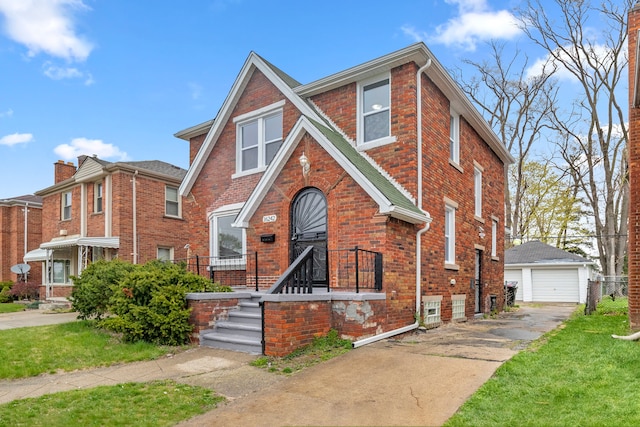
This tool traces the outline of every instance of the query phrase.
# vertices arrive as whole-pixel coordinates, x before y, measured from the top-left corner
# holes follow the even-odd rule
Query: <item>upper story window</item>
[[[247,172],[257,172],[265,169],[272,161],[283,142],[283,115],[281,107],[285,102],[280,102],[254,112],[237,117],[233,120],[237,126],[237,153],[236,174],[243,174]]]
[[[359,84],[358,97],[358,143],[361,145],[374,143],[376,145],[392,142],[390,121],[391,115],[390,107],[391,103],[390,86],[390,80],[389,76],[375,78]]]
[[[180,206],[178,192],[178,187],[165,186],[165,216],[180,217]]]
[[[498,219],[496,218],[492,218],[492,227],[491,234],[492,232],[491,249],[491,256],[493,257],[497,257],[497,243],[498,223]]]
[[[460,163],[460,152],[459,154],[460,146],[459,140],[460,134],[460,117],[455,111],[451,110],[450,115],[450,139],[449,144],[450,152],[450,156],[449,158],[451,162],[457,165]]]
[[[94,213],[99,213],[103,211],[103,186],[102,182],[99,182],[94,184]]]
[[[458,203],[446,197],[445,198],[445,202],[444,223],[445,227],[444,232],[444,256],[445,268],[452,269],[458,269],[459,267],[456,263],[456,211],[458,207]]]
[[[71,219],[72,196],[72,193],[73,192],[70,191],[62,193],[61,206],[61,219],[63,220],[67,220]]]
[[[476,218],[482,218],[482,174],[483,172],[481,167],[477,163],[474,167],[474,204],[475,208],[474,210],[474,214]]]

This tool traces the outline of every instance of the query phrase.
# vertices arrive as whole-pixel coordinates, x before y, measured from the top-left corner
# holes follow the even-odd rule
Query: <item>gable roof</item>
[[[94,156],[86,156],[72,177],[69,178],[37,192],[36,195],[42,196],[63,188],[67,188],[81,182],[86,182],[98,179],[116,170],[125,170],[133,172],[137,170],[158,178],[178,183],[182,181],[187,172],[186,170],[175,165],[162,161],[157,160],[143,161],[119,162],[111,162],[100,159]]]
[[[0,206],[13,206],[17,205],[19,206],[23,206],[28,203],[30,206],[37,207],[42,205],[42,197],[34,195],[24,195],[20,196],[4,199],[0,199]]]
[[[505,265],[526,264],[595,264],[595,262],[581,256],[571,253],[565,251],[539,241],[530,241],[511,248],[505,251]]]
[[[234,226],[245,228],[249,227],[249,220],[253,215],[301,139],[306,133],[310,134],[329,154],[364,190],[378,204],[380,213],[414,224],[431,222],[431,216],[416,206],[391,182],[380,173],[377,169],[361,156],[357,150],[337,132],[305,116],[301,116],[289,134],[254,190],[236,218]]]

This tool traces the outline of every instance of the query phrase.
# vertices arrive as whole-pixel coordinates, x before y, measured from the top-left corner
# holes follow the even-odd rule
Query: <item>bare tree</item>
[[[478,105],[486,119],[516,160],[509,174],[509,167],[505,167],[505,179],[510,185],[505,186],[506,226],[517,237],[522,229],[521,224],[521,216],[522,210],[518,208],[522,202],[525,189],[522,177],[525,164],[535,142],[542,137],[544,129],[550,126],[550,116],[556,102],[557,86],[552,77],[554,69],[552,64],[547,64],[546,72],[534,77],[527,77],[528,62],[526,56],[518,50],[514,51],[512,56],[506,57],[504,51],[504,44],[499,44],[494,41],[490,43],[491,53],[490,58],[480,63],[468,60],[463,61],[478,71],[478,75],[466,81],[462,77],[460,71],[454,72],[458,77],[462,90]]]
[[[593,212],[600,263],[607,276],[621,275],[627,246],[629,192],[627,176],[626,147],[628,136],[624,118],[626,107],[626,91],[619,87],[628,63],[626,52],[627,27],[626,18],[633,0],[605,0],[595,4],[587,0],[545,0],[543,6],[540,0],[530,0],[520,14],[522,28],[531,40],[544,49],[555,66],[572,76],[580,90],[570,111],[564,111],[556,108],[553,113],[555,128],[559,134],[558,145],[565,164],[585,197],[589,208]],[[606,27],[600,32],[594,31],[590,21],[595,14]]]

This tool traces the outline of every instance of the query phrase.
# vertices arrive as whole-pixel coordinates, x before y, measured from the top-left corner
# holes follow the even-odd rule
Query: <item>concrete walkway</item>
[[[290,376],[277,375],[248,364],[257,357],[241,353],[203,348],[196,348],[156,360],[11,381],[0,381],[0,403],[62,391],[118,383],[169,379],[210,388],[227,398],[227,402],[214,410],[180,424],[186,426],[226,426],[237,425],[270,426],[299,425],[369,426],[418,425],[437,426],[445,422],[495,371],[499,366],[544,333],[558,327],[576,308],[575,304],[555,304],[551,305],[525,305],[515,312],[505,313],[494,319],[483,319],[447,325],[426,332],[407,334],[400,339],[388,339],[356,349],[344,355]],[[50,321],[46,316],[59,316],[42,314],[42,321]],[[5,321],[0,314],[0,330]]]

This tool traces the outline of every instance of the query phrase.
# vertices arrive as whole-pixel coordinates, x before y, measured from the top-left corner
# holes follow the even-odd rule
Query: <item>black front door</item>
[[[475,249],[475,276],[474,280],[475,288],[475,313],[482,313],[482,297],[483,299],[482,290],[482,277],[481,275],[482,267],[481,263],[482,259],[482,251]]]
[[[326,286],[327,282],[327,205],[325,196],[321,191],[315,188],[308,188],[303,190],[297,195],[293,201],[291,209],[291,262],[309,246],[314,246],[314,261],[313,282],[315,286]]]

